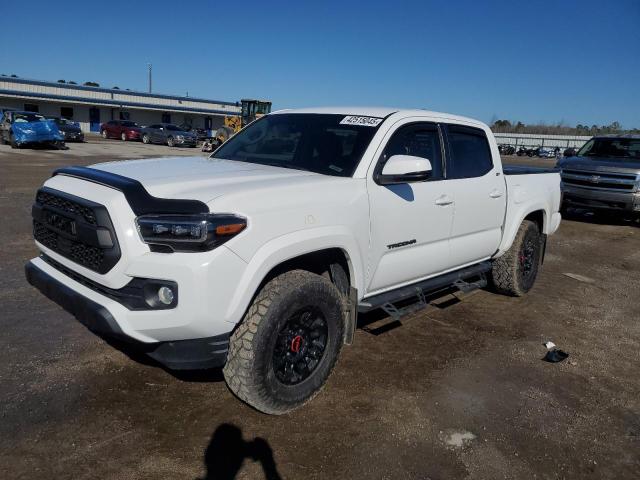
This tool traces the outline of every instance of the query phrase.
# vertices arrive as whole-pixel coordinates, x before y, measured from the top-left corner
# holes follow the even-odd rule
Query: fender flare
[[[497,252],[493,256],[494,258],[503,255],[512,245],[520,226],[527,216],[533,213],[541,211],[543,215],[542,233],[547,234],[549,231],[549,212],[548,205],[542,202],[538,202],[522,206],[513,212],[507,211],[505,223],[505,228],[503,232],[503,237]],[[514,218],[518,221],[510,221],[509,218]]]
[[[364,291],[364,278],[363,257],[357,242],[344,226],[314,228],[296,231],[273,239],[263,245],[259,249],[247,263],[247,267],[238,283],[235,293],[229,304],[224,316],[225,320],[236,325],[240,321],[263,281],[272,269],[286,261],[307,254],[326,249],[341,249],[345,255],[348,264],[351,286],[360,292]]]

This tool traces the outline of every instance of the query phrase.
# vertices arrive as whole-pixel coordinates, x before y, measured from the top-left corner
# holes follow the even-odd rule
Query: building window
[[[34,112],[38,113],[39,111],[39,106],[35,104],[24,103],[24,110],[30,112]]]
[[[166,112],[162,114],[162,123],[171,123],[171,114]]]
[[[71,107],[61,107],[60,110],[60,115],[62,118],[69,119],[69,120],[73,119],[73,108]]]
[[[120,111],[119,114],[119,119],[122,120],[130,120],[130,112],[126,111]]]

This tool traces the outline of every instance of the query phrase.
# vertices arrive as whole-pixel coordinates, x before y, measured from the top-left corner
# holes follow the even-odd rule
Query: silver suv
[[[593,137],[574,156],[561,159],[557,166],[561,168],[563,199],[563,208],[574,207],[634,214],[640,216],[640,135],[627,134],[625,135],[612,135]]]

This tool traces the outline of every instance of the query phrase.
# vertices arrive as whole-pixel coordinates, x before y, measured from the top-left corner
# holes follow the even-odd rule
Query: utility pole
[[[148,63],[148,92],[151,93],[152,93],[152,64],[150,63]]]

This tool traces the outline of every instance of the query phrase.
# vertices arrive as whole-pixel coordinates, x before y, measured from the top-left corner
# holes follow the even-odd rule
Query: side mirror
[[[425,181],[429,179],[432,173],[432,166],[429,160],[419,157],[408,155],[393,155],[387,161],[383,168],[381,173],[377,175],[376,180],[378,184],[383,185],[403,184],[408,183]]]

